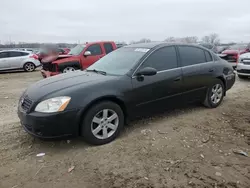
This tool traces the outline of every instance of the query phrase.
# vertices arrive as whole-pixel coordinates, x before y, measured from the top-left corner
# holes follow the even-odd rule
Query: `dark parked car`
[[[82,136],[88,143],[95,144],[105,144],[115,139],[120,132],[126,120],[147,114],[151,114],[155,110],[161,110],[188,102],[200,101],[207,107],[214,108],[220,105],[226,93],[233,85],[235,81],[235,75],[232,68],[227,62],[205,48],[197,45],[172,44],[162,43],[146,43],[127,46],[114,51],[101,59],[83,71],[60,75],[40,81],[30,86],[23,94],[20,99],[18,107],[18,115],[25,130],[36,137],[47,138],[69,136]]]

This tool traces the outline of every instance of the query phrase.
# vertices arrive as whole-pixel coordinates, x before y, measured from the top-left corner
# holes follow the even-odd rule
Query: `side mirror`
[[[91,55],[91,52],[89,51],[85,51],[84,56],[86,56],[86,57]]]
[[[146,67],[138,71],[136,75],[139,76],[152,76],[157,74],[157,70],[151,67]]]

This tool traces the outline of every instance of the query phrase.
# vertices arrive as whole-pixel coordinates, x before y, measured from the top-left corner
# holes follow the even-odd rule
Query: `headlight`
[[[45,100],[41,102],[36,106],[35,111],[37,112],[50,113],[64,111],[64,110],[67,106],[71,99],[71,97],[63,96],[59,97],[57,97]]]

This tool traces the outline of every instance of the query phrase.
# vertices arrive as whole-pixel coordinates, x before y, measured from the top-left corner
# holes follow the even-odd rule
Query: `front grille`
[[[237,72],[241,73],[250,74],[250,70],[242,69],[241,70],[237,70]]]
[[[246,65],[250,65],[250,58],[244,58],[246,59],[242,59],[241,62]]]
[[[21,101],[21,106],[23,110],[27,112],[28,111],[30,110],[32,103],[32,99],[31,101],[28,97],[24,97]]]
[[[43,65],[43,69],[46,71],[55,72],[57,71],[57,65],[56,64],[48,63],[44,63]]]

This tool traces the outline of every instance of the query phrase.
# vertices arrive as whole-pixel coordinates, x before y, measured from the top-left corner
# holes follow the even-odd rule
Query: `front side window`
[[[150,55],[144,62],[140,68],[140,70],[143,68],[147,67],[151,67],[156,69],[158,71],[168,70],[170,69],[177,68],[177,57],[175,47],[171,46],[169,47],[164,47],[157,50]]]
[[[207,62],[206,59],[205,55],[204,50],[196,47],[188,46],[179,46],[179,51],[182,64],[182,66],[187,66],[194,65]]]
[[[90,46],[89,46],[86,51],[92,52],[91,53],[92,56],[98,55],[101,55],[102,53],[101,46],[98,44],[94,44]]]
[[[10,51],[9,53],[9,57],[16,57],[25,56],[29,54],[24,52]]]

